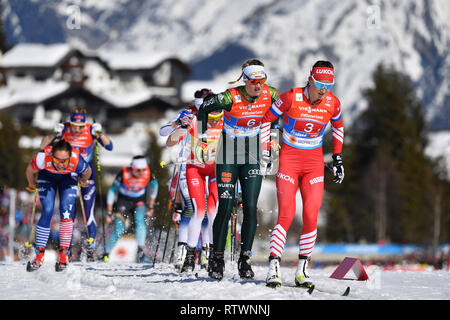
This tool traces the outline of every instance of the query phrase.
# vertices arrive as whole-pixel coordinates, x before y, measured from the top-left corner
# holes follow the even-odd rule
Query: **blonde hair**
[[[82,113],[86,114],[87,112],[85,108],[78,107],[76,108],[71,112],[74,113]]]
[[[259,65],[264,67],[264,63],[257,59],[249,59],[244,62],[241,67],[241,69],[242,71],[245,67],[252,65]],[[229,84],[233,84],[237,82],[243,77],[244,73],[243,70],[241,73],[241,74],[238,79],[234,81],[228,82]]]

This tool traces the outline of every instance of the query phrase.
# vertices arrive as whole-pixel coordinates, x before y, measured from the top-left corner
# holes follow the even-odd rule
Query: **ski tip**
[[[343,296],[348,296],[350,293],[350,289],[351,291],[350,286],[348,286],[345,291],[342,295]]]
[[[307,294],[312,294],[315,288],[315,286],[314,285],[310,285],[308,288],[307,292],[309,293]]]

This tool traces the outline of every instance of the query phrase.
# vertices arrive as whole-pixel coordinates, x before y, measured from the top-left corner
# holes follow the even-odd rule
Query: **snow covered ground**
[[[322,288],[325,292],[315,291],[310,295],[303,289],[293,287],[295,267],[282,266],[282,274],[285,286],[275,289],[264,286],[268,267],[263,265],[254,266],[255,280],[241,280],[237,274],[237,266],[227,262],[224,279],[219,282],[208,277],[207,273],[197,267],[193,274],[181,275],[174,270],[173,266],[165,263],[156,263],[154,267],[150,264],[99,262],[84,263],[80,262],[72,262],[64,272],[58,273],[54,270],[54,261],[48,259],[40,269],[33,273],[26,272],[26,263],[22,261],[0,262],[0,300],[178,300],[186,300],[199,302],[209,300],[221,301],[234,300],[242,301],[255,300],[267,305],[276,300],[444,300],[450,300],[450,271],[382,271],[377,268],[367,268],[370,280],[365,281],[329,279],[335,268],[313,269],[309,272],[318,289]],[[352,288],[350,294],[347,298],[340,295],[348,285]]]

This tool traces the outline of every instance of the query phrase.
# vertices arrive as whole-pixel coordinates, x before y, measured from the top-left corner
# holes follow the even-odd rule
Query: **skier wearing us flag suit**
[[[333,147],[333,164],[334,182],[341,183],[344,177],[344,171],[341,153],[343,144],[344,132],[340,101],[331,91],[335,81],[334,68],[330,61],[317,61],[312,68],[306,87],[300,88],[294,88],[282,94],[266,113],[262,120],[261,127],[262,155],[270,160],[270,144],[269,140],[271,123],[282,115],[283,121],[282,145],[279,157],[279,167],[276,178],[278,209],[278,218],[277,223],[272,232],[270,240],[269,270],[266,280],[267,285],[273,287],[280,286],[282,282],[280,271],[280,263],[286,240],[287,232],[295,215],[295,198],[297,190],[300,186],[303,206],[303,226],[299,241],[299,259],[295,277],[296,286],[309,287],[313,285],[307,271],[308,261],[312,253],[317,236],[317,219],[323,196],[324,188],[324,163],[322,147],[323,136],[328,123],[331,122]]]
[[[50,232],[50,224],[53,214],[57,191],[59,194],[60,202],[59,209],[60,213],[59,244],[59,259],[55,266],[55,270],[59,272],[65,269],[68,264],[68,250],[72,239],[73,227],[72,209],[75,204],[77,188],[78,182],[82,186],[88,186],[92,171],[91,168],[78,151],[72,148],[70,144],[64,140],[60,140],[49,145],[35,155],[28,165],[26,171],[26,175],[28,182],[28,190],[34,192],[38,192],[40,200],[42,204],[42,214],[37,224],[35,237],[36,251],[36,256],[34,260],[27,263],[27,271],[31,272],[38,269],[42,266],[44,259],[45,251]]]

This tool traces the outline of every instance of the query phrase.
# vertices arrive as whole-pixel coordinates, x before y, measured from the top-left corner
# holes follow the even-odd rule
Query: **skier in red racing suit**
[[[343,143],[344,133],[340,101],[331,91],[334,81],[334,67],[329,61],[317,61],[313,67],[306,88],[294,88],[282,94],[266,113],[261,123],[261,134],[263,153],[268,157],[269,147],[270,124],[278,117],[283,116],[283,124],[282,145],[279,158],[279,168],[276,178],[278,209],[278,221],[271,234],[270,243],[269,271],[266,281],[268,286],[281,286],[281,278],[279,265],[286,241],[286,235],[296,212],[295,198],[298,187],[300,187],[303,207],[303,226],[299,241],[299,262],[295,277],[296,286],[310,287],[312,283],[306,271],[308,261],[313,249],[317,235],[317,219],[322,200],[324,189],[324,163],[322,147],[323,136],[328,123],[331,122],[333,146],[333,169],[335,176],[334,182],[341,183],[344,177],[341,154]]]

